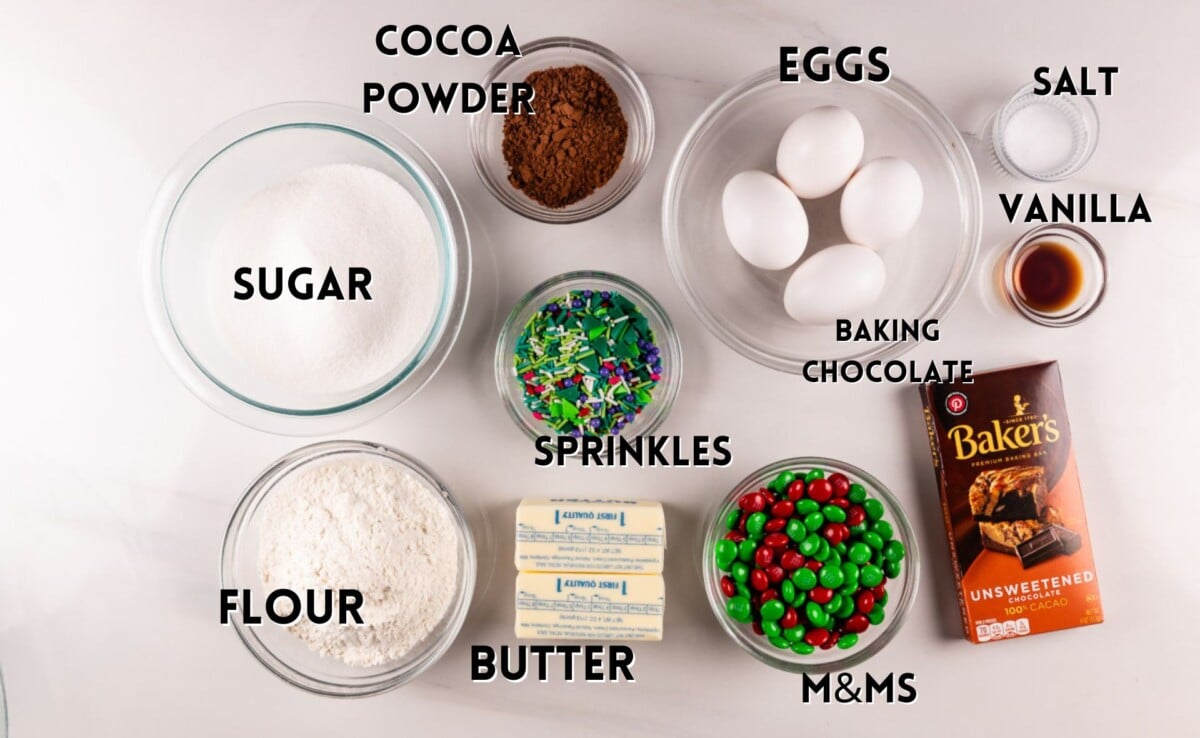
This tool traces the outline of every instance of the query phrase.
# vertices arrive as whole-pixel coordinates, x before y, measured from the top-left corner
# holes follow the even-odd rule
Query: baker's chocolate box
[[[974,374],[972,383],[929,383],[921,388],[925,419],[941,500],[965,635],[975,644],[1103,622],[1103,615],[1058,363],[1045,362]]]

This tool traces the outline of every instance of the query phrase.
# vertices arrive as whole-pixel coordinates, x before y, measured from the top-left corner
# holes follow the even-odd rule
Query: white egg
[[[808,238],[808,219],[801,203],[781,180],[765,172],[753,170],[739,173],[728,181],[722,194],[722,210],[726,234],[738,254],[753,266],[769,270],[779,270],[794,264],[804,252]]]
[[[784,305],[788,315],[797,321],[809,324],[830,324],[839,318],[856,318],[876,301],[882,292],[885,281],[885,266],[880,256],[874,250],[854,244],[842,244],[826,248],[812,255],[797,268],[788,281],[784,294]]]
[[[844,108],[833,106],[823,106],[804,113],[788,126],[778,146],[776,158],[776,171],[798,197],[817,198],[829,195],[845,184],[861,161],[864,149],[864,135],[862,127],[856,116]]]
[[[896,157],[882,157],[868,162],[851,178],[843,193],[840,206],[840,216],[845,234],[850,241],[877,249],[903,238],[912,229],[919,217],[923,203],[923,185],[919,174],[908,161]]]

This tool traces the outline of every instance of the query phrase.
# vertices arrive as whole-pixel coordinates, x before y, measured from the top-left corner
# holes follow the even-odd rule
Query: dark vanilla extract
[[[1083,289],[1084,267],[1076,253],[1068,246],[1057,241],[1045,240],[1036,243],[1026,249],[1014,267],[1013,279],[1018,297],[1029,308],[1040,313],[1057,313],[1068,308],[1078,300]]]

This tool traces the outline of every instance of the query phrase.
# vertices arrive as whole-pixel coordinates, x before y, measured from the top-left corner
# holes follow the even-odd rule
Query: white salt
[[[1003,142],[1006,154],[1012,163],[1022,171],[1033,174],[1050,174],[1068,164],[1075,152],[1075,138],[1071,119],[1066,112],[1050,102],[1035,102],[1015,112],[1008,120],[1003,132]]]
[[[439,299],[441,279],[435,237],[428,219],[415,198],[393,178],[363,165],[339,164],[311,168],[252,196],[224,226],[216,239],[210,279],[210,303],[219,335],[257,386],[274,386],[290,395],[329,396],[362,391],[391,376],[415,354],[429,332]],[[275,267],[283,267],[284,277],[297,267],[311,267],[314,292],[319,292],[323,276],[331,266],[347,291],[346,276],[351,266],[370,269],[369,300],[296,299],[287,293],[272,301],[257,295],[245,300],[234,299],[234,272],[243,266],[256,270],[249,280],[257,286],[257,267],[268,267],[273,278]]]

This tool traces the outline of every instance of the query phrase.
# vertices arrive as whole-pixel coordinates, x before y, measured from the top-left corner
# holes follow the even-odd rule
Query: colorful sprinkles
[[[575,290],[544,305],[529,319],[515,345],[514,375],[524,388],[524,403],[535,419],[546,423],[557,435],[617,435],[634,420],[652,400],[652,392],[663,376],[662,356],[646,317],[637,306],[616,291]]]

